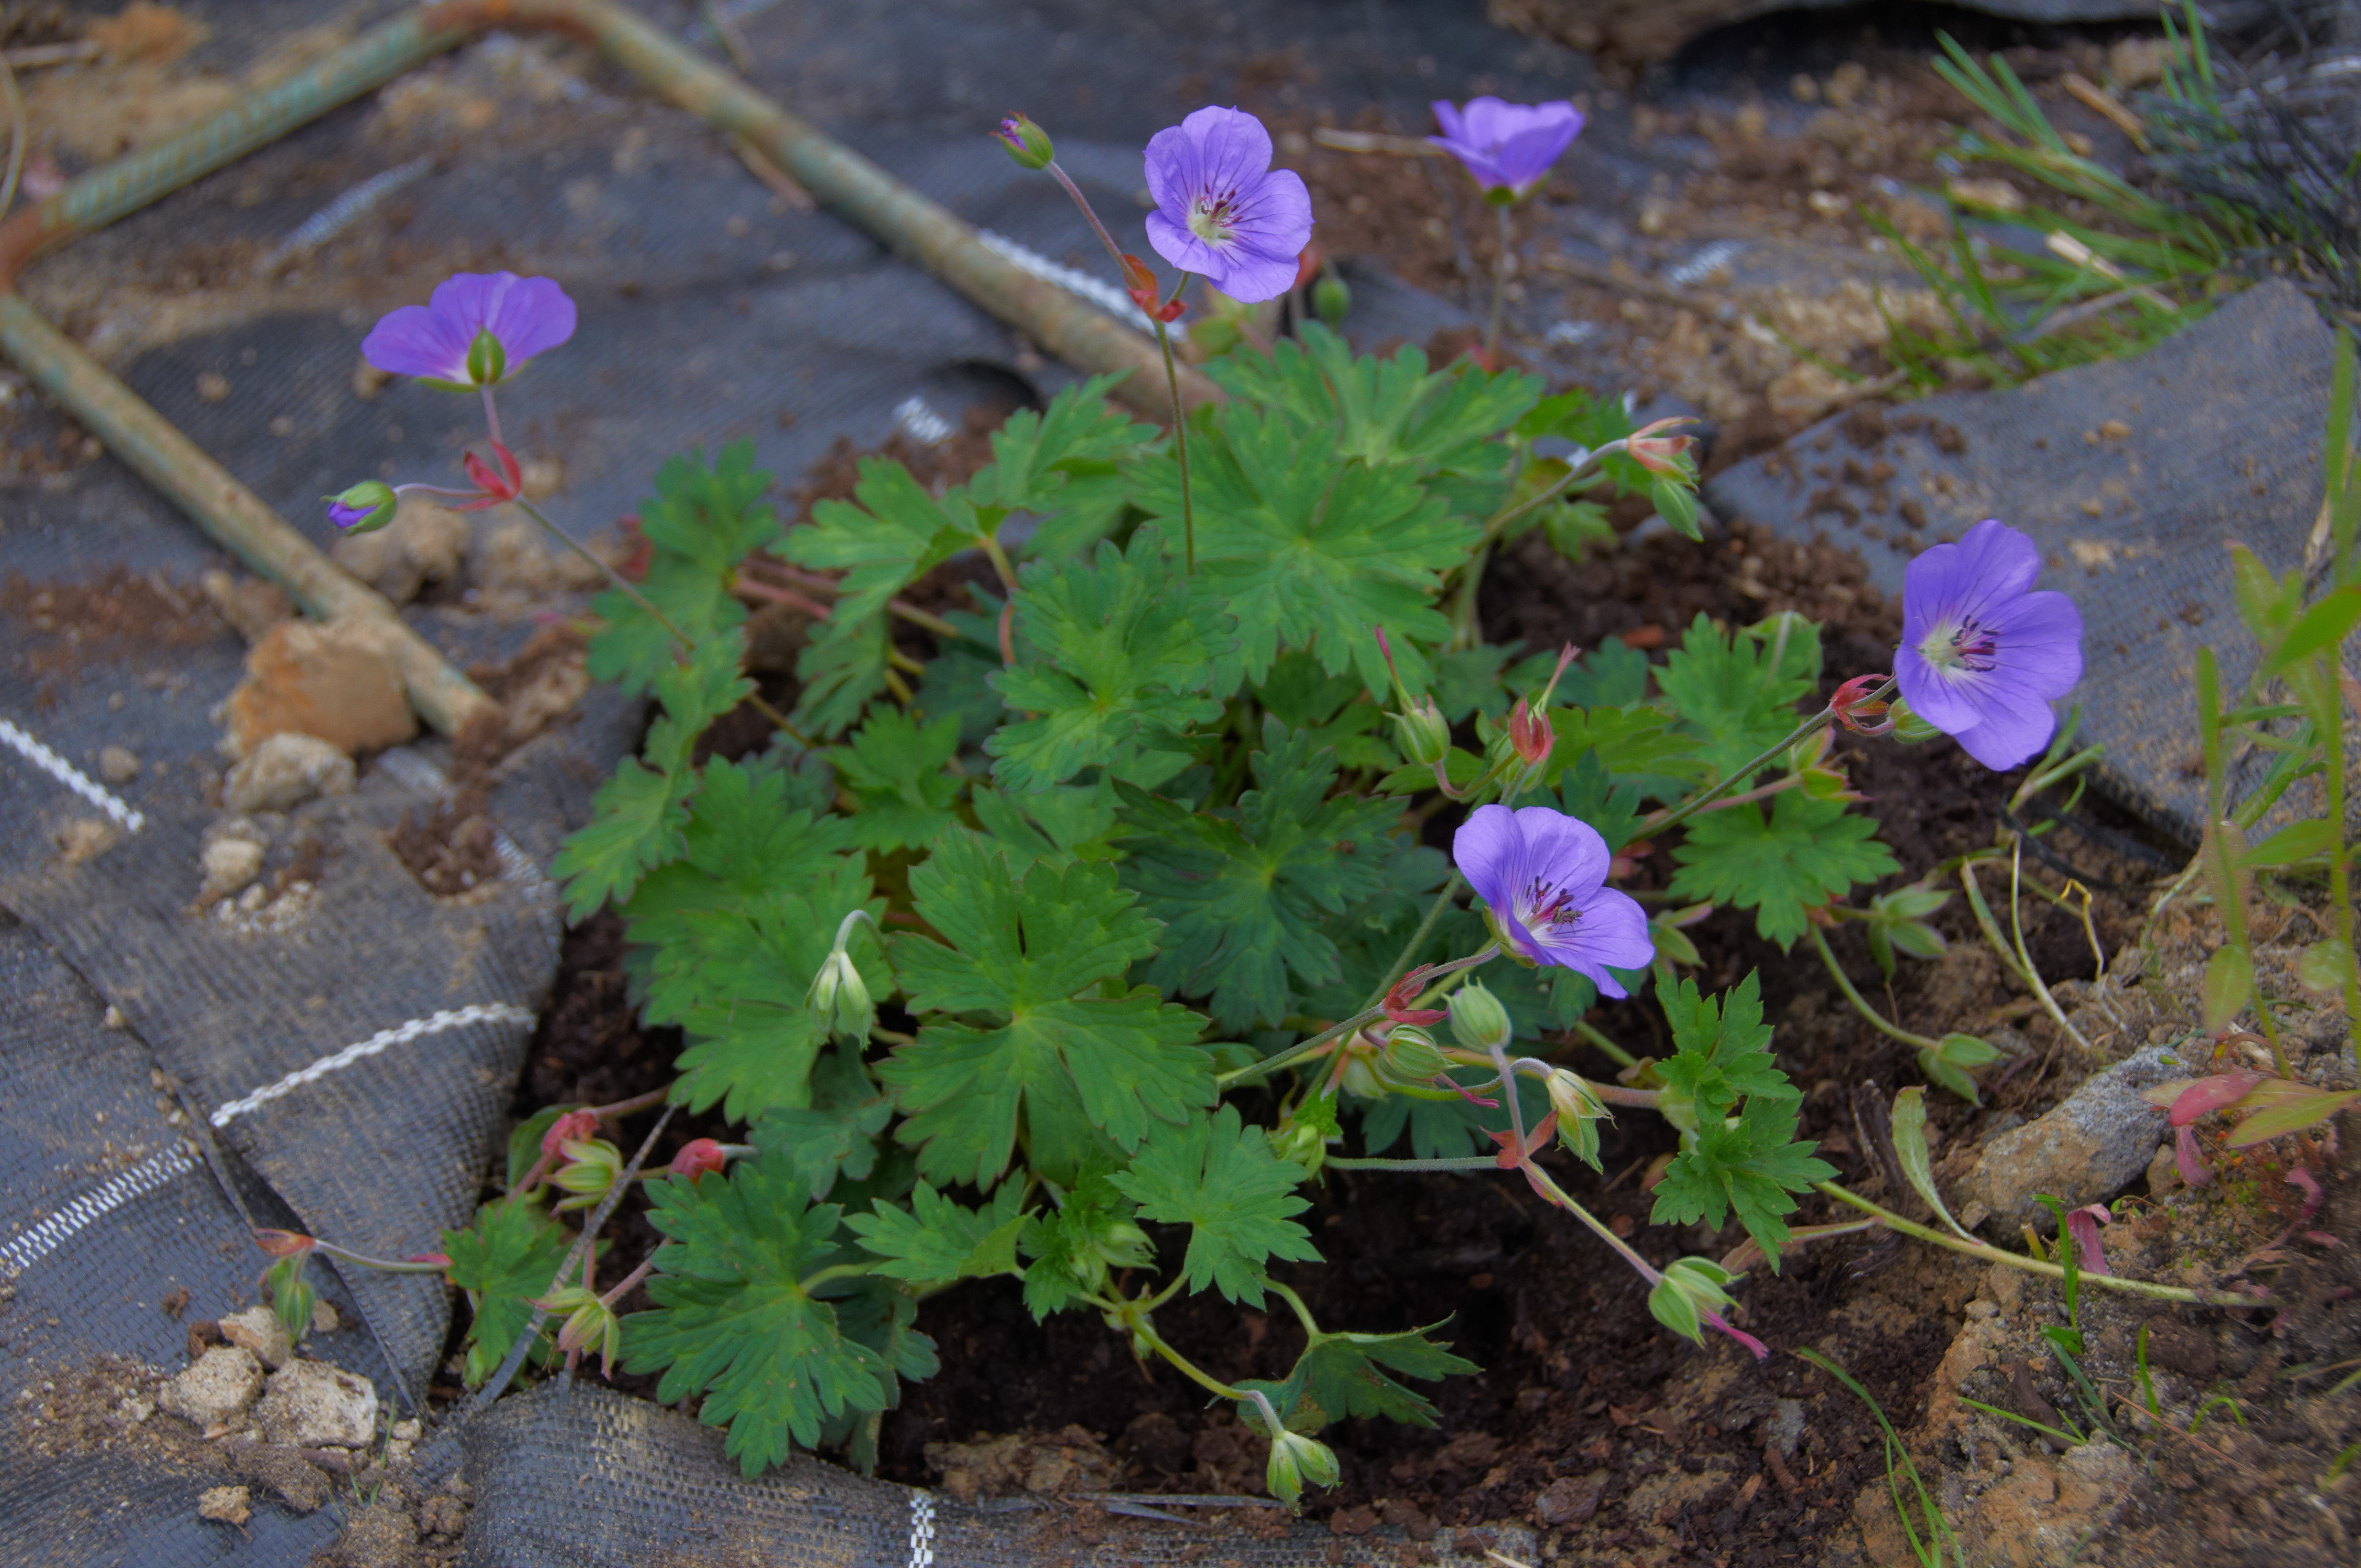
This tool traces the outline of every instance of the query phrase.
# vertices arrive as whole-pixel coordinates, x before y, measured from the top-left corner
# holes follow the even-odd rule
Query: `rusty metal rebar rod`
[[[490,28],[552,31],[592,42],[658,95],[751,145],[824,203],[1068,363],[1089,372],[1132,371],[1115,395],[1159,420],[1171,418],[1156,347],[1130,328],[984,248],[971,225],[610,0],[444,0],[388,21],[333,54],[182,134],[83,175],[52,196],[0,222],[0,353],[38,382],[86,429],[252,568],[280,585],[312,616],[377,628],[423,718],[448,734],[492,706],[484,695],[400,620],[390,602],[346,575],[260,499],[14,291],[16,277],[33,258],[139,209]],[[1202,372],[1182,369],[1178,391],[1192,408],[1220,396]]]

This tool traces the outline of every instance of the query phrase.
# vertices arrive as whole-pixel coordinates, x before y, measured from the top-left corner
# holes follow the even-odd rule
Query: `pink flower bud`
[[[305,1234],[275,1229],[258,1228],[252,1233],[257,1244],[267,1255],[276,1258],[291,1257],[313,1250],[316,1245],[314,1238]]]
[[[1830,702],[1830,708],[1840,724],[1858,733],[1880,735],[1894,730],[1894,723],[1890,716],[1890,704],[1882,700],[1870,700],[1869,694],[1891,677],[1882,673],[1854,677],[1840,685]]]
[[[599,1124],[596,1113],[587,1110],[577,1110],[562,1113],[545,1132],[541,1142],[541,1153],[553,1159],[562,1157],[562,1146],[567,1142],[586,1140],[595,1135]]]
[[[683,1146],[670,1162],[670,1174],[695,1181],[708,1172],[718,1173],[723,1170],[727,1162],[727,1156],[721,1145],[715,1139],[706,1137],[694,1140]]]
[[[1513,750],[1529,765],[1538,765],[1549,758],[1556,739],[1554,726],[1545,710],[1531,709],[1525,698],[1520,696],[1508,720],[1508,729]]]

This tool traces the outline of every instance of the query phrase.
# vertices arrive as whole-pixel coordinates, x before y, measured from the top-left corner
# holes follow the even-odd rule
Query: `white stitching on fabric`
[[[144,816],[107,789],[87,776],[60,755],[9,720],[0,719],[0,740],[53,779],[107,815],[126,830],[137,833],[144,827]]]
[[[120,1172],[91,1190],[75,1196],[27,1231],[0,1245],[0,1272],[12,1278],[94,1222],[130,1201],[162,1186],[179,1176],[196,1168],[197,1163],[184,1145],[178,1144]]]
[[[1020,269],[1093,302],[1140,330],[1153,334],[1156,325],[1125,291],[1101,278],[1060,264],[1007,237],[989,230],[979,230],[976,236],[986,249],[1014,264]],[[1176,321],[1167,328],[1175,343],[1187,340],[1186,324]]]
[[[529,1027],[535,1022],[533,1013],[511,1003],[480,1003],[440,1012],[379,1032],[213,1111],[208,1119],[214,1127],[225,1127],[229,1122],[325,1075],[398,1045],[478,1023],[507,1023]]]
[[[911,1522],[907,1568],[930,1568],[936,1562],[934,1548],[935,1528],[934,1502],[930,1495],[922,1491],[913,1491],[910,1497]]]

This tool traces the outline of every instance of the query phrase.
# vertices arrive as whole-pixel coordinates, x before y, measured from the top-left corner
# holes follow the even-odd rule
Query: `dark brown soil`
[[[90,583],[36,583],[13,571],[0,584],[0,613],[20,620],[46,640],[31,645],[26,656],[27,673],[42,676],[76,671],[93,659],[115,659],[131,649],[158,650],[203,645],[227,634],[205,597],[193,587],[169,584],[159,574],[138,575],[120,565],[107,568]]]

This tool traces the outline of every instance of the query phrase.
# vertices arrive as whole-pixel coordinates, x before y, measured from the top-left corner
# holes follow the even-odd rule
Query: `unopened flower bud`
[[[1341,323],[1349,313],[1352,300],[1351,290],[1341,279],[1332,272],[1321,277],[1312,286],[1312,302],[1315,314],[1324,323],[1334,325]]]
[[[307,1234],[277,1229],[257,1228],[252,1233],[258,1247],[272,1258],[284,1258],[300,1255],[312,1250],[316,1245],[315,1239]]]
[[[1530,707],[1526,699],[1520,696],[1509,718],[1507,731],[1512,747],[1519,757],[1530,766],[1539,765],[1550,756],[1556,738],[1554,725],[1545,709]]]
[[[1451,1035],[1466,1049],[1488,1052],[1496,1047],[1505,1047],[1513,1037],[1513,1024],[1498,996],[1478,981],[1469,981],[1452,995],[1448,1003]]]
[[[299,1343],[310,1332],[317,1295],[303,1275],[308,1257],[308,1250],[283,1256],[264,1274],[263,1287],[291,1342]]]
[[[506,366],[506,351],[498,336],[487,326],[479,328],[468,349],[467,359],[467,371],[471,383],[478,387],[495,385],[504,378]]]
[[[1020,111],[1005,116],[991,133],[1021,168],[1037,171],[1047,168],[1056,159],[1054,146],[1045,132]]]
[[[561,1113],[544,1133],[541,1141],[541,1153],[554,1160],[560,1158],[563,1145],[596,1137],[600,1119],[589,1110],[577,1109]]]
[[[825,1034],[865,1043],[875,1022],[875,1009],[868,987],[848,950],[851,937],[858,923],[871,918],[865,911],[855,909],[840,922],[834,945],[820,967],[807,997],[807,1006],[818,1028]]]
[[[1676,1260],[1667,1266],[1649,1297],[1650,1310],[1663,1324],[1694,1342],[1702,1343],[1702,1317],[1708,1312],[1718,1314],[1734,1304],[1734,1299],[1723,1288],[1737,1277],[1707,1259],[1689,1257]]]
[[[349,534],[368,533],[383,528],[393,522],[398,507],[398,497],[391,488],[379,480],[367,480],[355,485],[337,495],[325,498],[331,522]]]
[[[533,1303],[555,1315],[566,1314],[555,1341],[560,1351],[568,1354],[597,1354],[604,1375],[611,1378],[615,1356],[620,1353],[622,1334],[621,1322],[609,1305],[589,1288],[569,1285]]]
[[[1598,1123],[1613,1117],[1591,1083],[1568,1069],[1555,1069],[1546,1082],[1548,1095],[1557,1118],[1557,1129],[1562,1145],[1596,1169],[1599,1168]]]
[[[1885,734],[1895,729],[1895,720],[1890,716],[1895,705],[1881,700],[1871,700],[1869,696],[1891,677],[1882,674],[1857,676],[1841,684],[1828,704],[1838,721],[1855,732],[1871,735]]]
[[[1686,417],[1675,416],[1653,422],[1632,433],[1626,441],[1626,452],[1646,470],[1662,477],[1686,479],[1693,476],[1693,466],[1685,455],[1697,444],[1694,436],[1668,435],[1661,433],[1677,425],[1691,422]]]
[[[1916,743],[1933,739],[1943,732],[1912,711],[1905,701],[1897,696],[1889,706],[1894,739],[1904,743]]]
[[[722,1145],[708,1136],[690,1141],[675,1154],[669,1165],[670,1173],[676,1177],[685,1177],[693,1182],[708,1173],[719,1173],[725,1169],[728,1157]]]
[[[1431,697],[1422,697],[1391,718],[1398,747],[1408,759],[1424,767],[1443,762],[1449,753],[1451,743],[1450,729]]]
[[[1307,1480],[1323,1488],[1334,1486],[1340,1477],[1340,1467],[1334,1454],[1326,1445],[1302,1434],[1282,1429],[1274,1434],[1267,1471],[1267,1486],[1270,1494],[1295,1509]]]
[[[565,1141],[560,1151],[566,1161],[550,1178],[552,1182],[570,1195],[554,1205],[554,1212],[592,1208],[606,1197],[620,1173],[624,1158],[616,1146],[602,1139]]]
[[[1365,1030],[1356,1034],[1340,1050],[1344,1064],[1338,1071],[1337,1081],[1344,1091],[1360,1098],[1374,1099],[1385,1097],[1387,1090],[1375,1069],[1380,1047]]]
[[[1377,1059],[1376,1071],[1380,1080],[1390,1085],[1424,1085],[1444,1072],[1450,1064],[1426,1029],[1413,1025],[1398,1025],[1392,1028]]]

